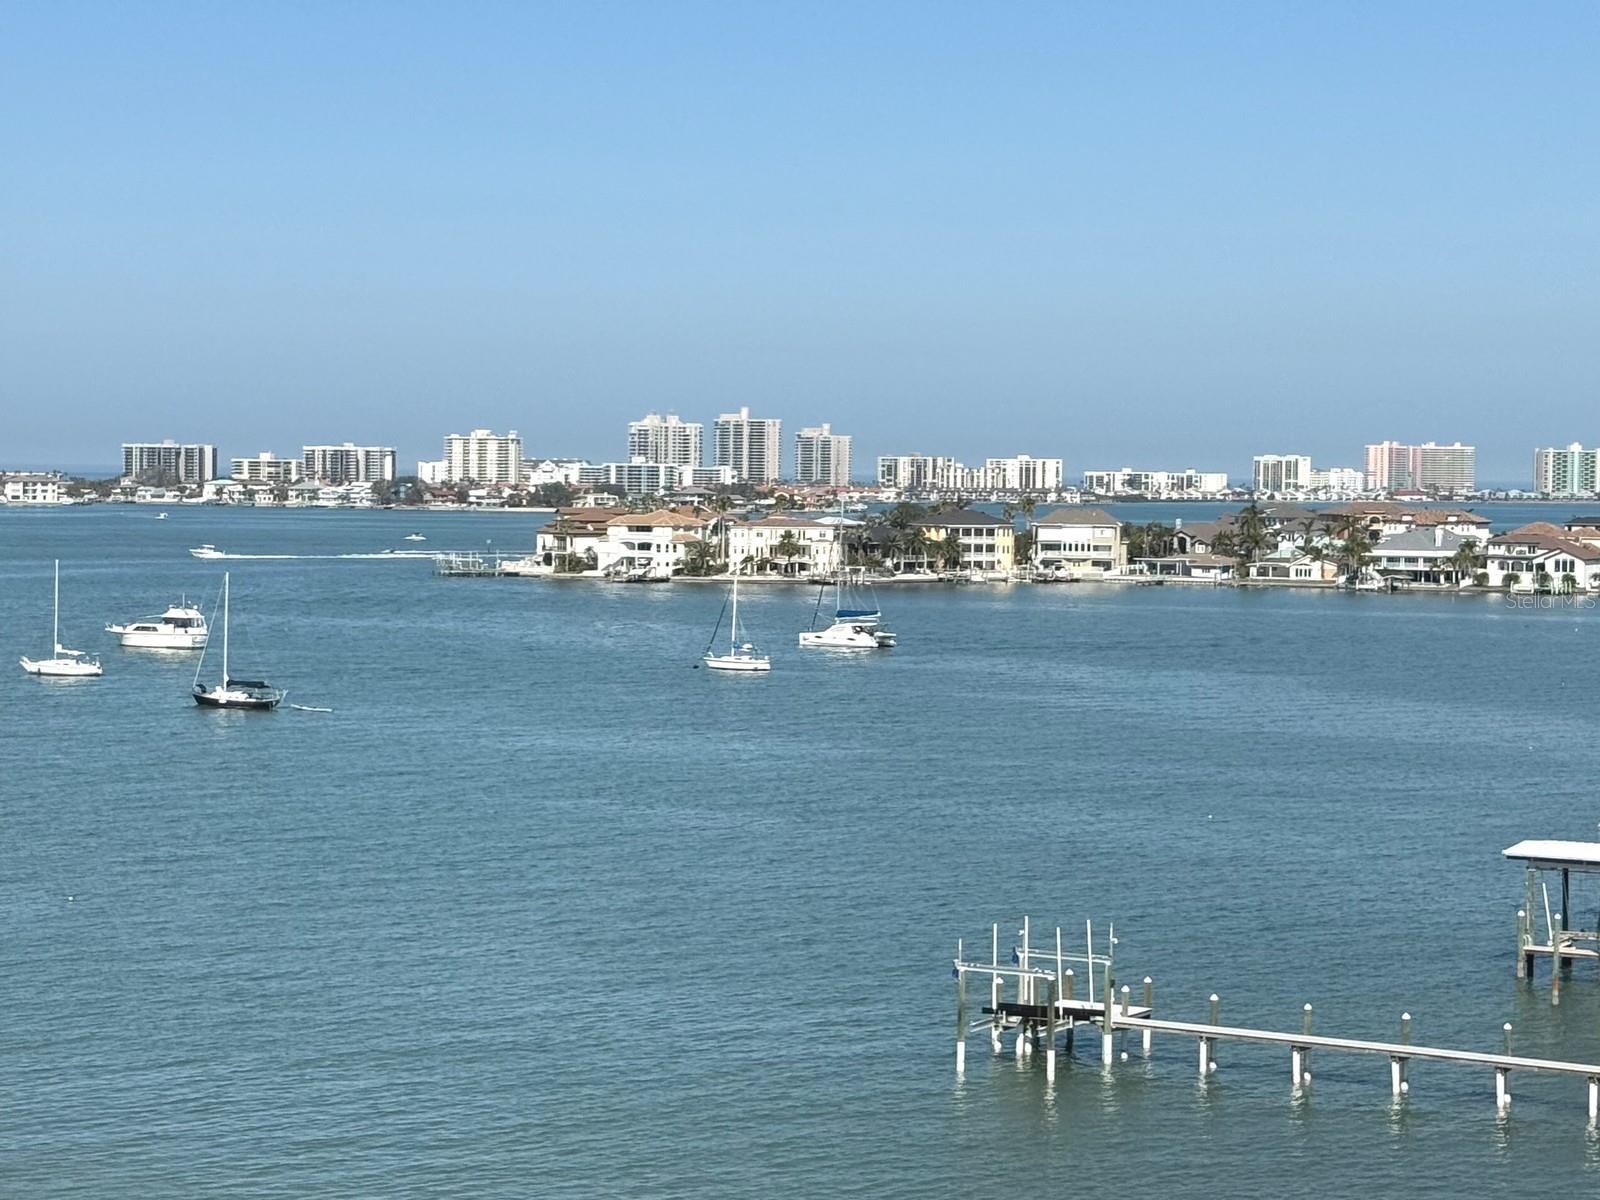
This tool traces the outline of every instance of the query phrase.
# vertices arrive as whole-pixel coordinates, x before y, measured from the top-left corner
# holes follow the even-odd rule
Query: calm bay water
[[[1320,1056],[1310,1101],[1291,1102],[1282,1054],[1226,1047],[1215,1083],[1195,1086],[1192,1043],[1171,1040],[1103,1077],[1087,1042],[1049,1093],[1041,1069],[971,1043],[965,1081],[952,1074],[954,939],[986,944],[988,923],[1116,921],[1121,979],[1156,978],[1158,1014],[1200,1018],[1214,989],[1227,1018],[1294,1029],[1308,999],[1321,1032],[1388,1038],[1408,1008],[1420,1042],[1493,1050],[1508,1019],[1521,1052],[1600,1060],[1600,982],[1581,967],[1560,1008],[1513,978],[1510,948],[1522,877],[1498,852],[1522,836],[1594,837],[1600,611],[1509,609],[1493,598],[1079,586],[885,589],[882,598],[902,646],[867,658],[802,655],[792,644],[814,601],[804,589],[751,589],[748,619],[776,656],[770,678],[729,678],[691,669],[723,601],[718,587],[434,580],[424,562],[234,561],[236,663],[335,713],[202,713],[186,699],[194,660],[117,650],[99,626],[215,591],[221,570],[184,552],[204,540],[239,552],[334,553],[397,547],[418,527],[434,548],[525,547],[542,516],[251,511],[96,509],[0,513],[0,624],[9,658],[48,648],[50,558],[63,559],[63,641],[103,652],[104,679],[61,686],[5,668],[0,863],[0,1194],[21,1196],[224,1195],[944,1195],[975,1186],[1118,1189],[1159,1196],[1473,1194],[1529,1181],[1578,1193],[1600,1181],[1600,1142],[1584,1128],[1582,1081],[1513,1076],[1513,1117],[1496,1119],[1489,1074],[1419,1064],[1405,1111],[1390,1109],[1384,1061]],[[1577,917],[1593,921],[1600,896],[1581,892]]]

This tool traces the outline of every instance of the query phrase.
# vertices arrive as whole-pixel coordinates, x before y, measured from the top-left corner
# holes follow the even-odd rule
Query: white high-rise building
[[[1366,484],[1369,489],[1384,490],[1414,489],[1442,492],[1469,492],[1475,489],[1475,448],[1458,443],[1439,445],[1433,442],[1411,445],[1389,441],[1366,446]]]
[[[1295,455],[1265,454],[1255,456],[1253,460],[1253,489],[1259,492],[1276,493],[1307,490],[1312,487],[1313,470],[1311,457],[1307,455]]]
[[[476,429],[466,435],[450,434],[444,440],[445,480],[449,482],[471,481],[481,484],[516,484],[521,482],[522,440],[514,429],[506,435],[498,435],[487,429]]]
[[[302,476],[302,461],[297,459],[278,458],[266,451],[253,458],[236,458],[232,460],[230,475],[233,480],[247,483],[286,484],[298,482]]]
[[[664,416],[650,412],[644,418],[629,423],[627,458],[631,461],[697,467],[701,466],[703,449],[703,424],[698,422],[684,422],[675,413]]]
[[[879,457],[878,462],[878,483],[880,487],[913,492],[933,491],[944,492],[1052,492],[1061,490],[1064,461],[1058,458],[1035,458],[1028,455],[987,459],[983,467],[969,467],[948,456],[904,455]]]
[[[976,490],[1000,490],[1026,492],[1055,492],[1061,489],[1063,479],[1064,463],[1061,458],[1037,458],[1025,454],[1007,458],[990,458],[986,460],[984,470],[989,481]]]
[[[773,418],[750,418],[748,406],[738,412],[718,415],[714,427],[714,467],[731,467],[739,481],[755,483],[771,483],[781,478],[781,420]]]
[[[819,426],[801,429],[796,436],[794,482],[805,484],[819,484],[840,487],[846,486],[851,482],[852,459],[852,439],[850,435],[834,435],[829,424],[825,423]]]
[[[392,481],[396,476],[396,451],[393,447],[359,446],[348,442],[341,445],[307,445],[302,448],[302,465],[305,478],[335,485],[358,482]]]
[[[1083,490],[1098,495],[1142,495],[1148,497],[1198,497],[1215,495],[1229,490],[1226,472],[1204,472],[1191,468],[1179,471],[1148,471],[1124,467],[1118,470],[1085,471],[1083,478]]]
[[[1364,488],[1365,479],[1363,471],[1353,468],[1336,467],[1324,469],[1313,468],[1311,472],[1311,488],[1315,491],[1326,491],[1342,493],[1360,493]]]
[[[1546,448],[1536,450],[1534,458],[1533,490],[1541,495],[1558,496],[1585,496],[1593,494],[1600,486],[1600,449],[1586,449],[1579,443],[1573,443],[1564,448]]]
[[[208,444],[181,444],[169,439],[159,443],[122,443],[124,478],[144,482],[175,482],[181,484],[201,484],[218,477],[218,458],[216,446]]]

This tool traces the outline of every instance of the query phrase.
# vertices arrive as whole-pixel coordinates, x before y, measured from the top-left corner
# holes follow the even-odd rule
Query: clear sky
[[[1534,445],[1600,440],[1600,7],[1588,0],[1544,3],[884,3],[21,3],[5,0],[0,28],[0,462],[115,463],[118,442],[166,437],[217,442],[226,457],[326,440],[395,443],[405,458],[438,456],[440,435],[477,426],[520,429],[531,453],[621,457],[625,421],[656,408],[703,420],[743,403],[794,428],[825,419],[856,436],[858,464],[882,452],[1061,455],[1070,471],[1118,465],[1244,470],[1256,451],[1310,452],[1320,465],[1357,465],[1362,442],[1386,438],[1476,442],[1482,478],[1525,479]]]

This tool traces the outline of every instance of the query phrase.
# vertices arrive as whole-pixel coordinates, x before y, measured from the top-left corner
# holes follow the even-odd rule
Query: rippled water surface
[[[106,677],[63,686],[0,668],[0,914],[0,1193],[19,1196],[234,1195],[945,1195],[973,1189],[1121,1192],[1158,1196],[1472,1194],[1524,1184],[1582,1194],[1600,1181],[1581,1080],[1513,1076],[1513,1116],[1496,1119],[1489,1073],[1419,1063],[1404,1110],[1390,1107],[1386,1061],[1319,1055],[1310,1097],[1291,1098],[1286,1054],[1225,1045],[1214,1081],[1197,1086],[1192,1042],[1170,1039],[1103,1074],[1088,1037],[1051,1090],[1042,1068],[972,1040],[964,1081],[953,1074],[953,946],[1018,928],[1116,921],[1120,978],[1155,977],[1157,1015],[1200,1019],[1216,990],[1226,1019],[1293,1029],[1311,1000],[1319,1032],[1390,1038],[1409,1008],[1417,1041],[1494,1050],[1509,1019],[1519,1052],[1600,1061],[1600,982],[1580,966],[1558,1007],[1513,977],[1511,945],[1523,878],[1498,852],[1521,837],[1596,835],[1598,612],[1512,610],[1496,599],[1084,586],[885,589],[882,599],[902,646],[867,658],[802,655],[793,645],[814,597],[791,587],[750,589],[749,623],[776,658],[769,678],[720,677],[692,667],[723,601],[718,587],[434,580],[423,562],[288,560],[233,563],[237,670],[262,673],[323,713],[204,713],[186,699],[193,660],[117,649],[99,626],[215,591],[221,568],[184,553],[201,541],[244,552],[325,554],[385,549],[420,527],[433,547],[527,546],[540,516],[264,512],[99,508],[0,514],[0,627],[8,660],[48,649],[50,558],[63,559],[64,641],[103,652]],[[1576,919],[1595,921],[1600,894],[1578,890]]]

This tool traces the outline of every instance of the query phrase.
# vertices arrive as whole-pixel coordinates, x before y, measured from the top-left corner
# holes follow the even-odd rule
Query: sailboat
[[[200,684],[199,679],[205,656],[203,652],[197,668],[192,690],[196,703],[203,707],[263,711],[275,709],[287,693],[262,681],[232,678],[229,671],[229,601],[230,583],[229,574],[225,573],[222,587],[223,609],[223,644],[222,677],[215,687],[205,688]]]
[[[20,660],[20,666],[28,673],[41,676],[64,677],[91,677],[103,675],[103,668],[97,656],[64,647],[59,639],[59,560],[55,560],[54,570],[53,638],[53,658],[34,661],[24,656]]]
[[[831,624],[821,630],[816,627],[827,588],[826,582],[820,589],[811,628],[798,634],[801,648],[821,648],[849,650],[887,648],[895,645],[897,635],[881,627],[881,615],[875,599],[861,594],[861,589],[849,585],[850,570],[845,562],[842,512],[838,529],[840,567],[835,580],[834,618]]]
[[[733,575],[731,600],[730,637],[728,652],[720,655],[712,652],[712,647],[721,623],[721,617],[701,661],[708,668],[714,670],[740,672],[765,672],[771,669],[770,658],[758,651],[754,644],[747,640],[741,643],[738,615],[738,572],[736,568]]]

